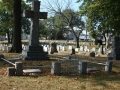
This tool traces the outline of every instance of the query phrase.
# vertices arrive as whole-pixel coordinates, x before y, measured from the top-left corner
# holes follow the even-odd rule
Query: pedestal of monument
[[[22,55],[20,55],[20,58],[24,60],[45,60],[49,59],[48,56],[48,52],[44,52],[43,49],[43,47],[42,46],[29,46],[29,49],[28,50],[24,50],[22,51]]]

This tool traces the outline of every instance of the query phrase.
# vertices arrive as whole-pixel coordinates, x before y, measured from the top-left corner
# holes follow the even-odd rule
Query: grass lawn
[[[8,67],[12,66],[3,61],[0,61],[0,90],[120,90],[120,60],[114,60],[113,63],[113,68],[111,73],[104,72],[104,67],[97,67],[101,70],[100,71],[90,72],[86,74],[73,74],[69,73],[59,76],[51,75],[50,72],[51,69],[47,68],[40,68],[42,72],[40,73],[42,74],[33,74],[25,76],[7,76],[6,72]],[[51,65],[51,62],[59,59],[55,58],[50,58],[50,60],[42,61],[22,61],[23,63],[23,65]],[[94,57],[96,58],[80,55],[75,55],[75,57],[76,57],[83,60],[88,60],[100,62],[105,62],[106,58],[107,57]],[[1,53],[5,55],[5,58],[9,58],[10,56],[12,57],[16,57],[17,55],[15,54]],[[64,55],[64,53],[61,54]]]

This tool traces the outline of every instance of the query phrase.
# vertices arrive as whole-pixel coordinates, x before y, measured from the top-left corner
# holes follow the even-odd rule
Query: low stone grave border
[[[51,74],[58,75],[62,74],[61,73],[61,64],[67,62],[72,62],[70,61],[74,62],[77,61],[78,63],[78,73],[83,74],[85,74],[89,71],[93,71],[88,69],[90,68],[87,68],[87,65],[88,67],[90,63],[97,64],[95,65],[100,65],[105,67],[105,72],[111,72],[112,70],[112,68],[113,62],[108,60],[107,59],[106,63],[90,62],[92,61],[82,60],[63,60],[61,61],[56,61],[52,62],[52,65]],[[98,69],[92,68],[91,69],[96,70]]]
[[[77,62],[78,63],[77,66],[77,73],[84,74],[86,74],[88,69],[87,70],[87,66],[89,66],[89,63],[95,64],[103,66],[105,66],[105,72],[111,72],[112,71],[112,67],[113,63],[111,60],[107,60],[106,63],[90,62],[92,61],[83,60],[73,59],[67,60],[69,59],[57,61],[52,61],[52,66],[23,66],[22,62],[17,62],[13,63],[1,57],[0,56],[0,60],[3,60],[10,64],[11,64],[15,67],[8,67],[7,70],[8,73],[6,74],[9,76],[14,76],[14,75],[18,76],[22,76],[24,72],[22,71],[25,69],[33,69],[31,68],[38,69],[42,67],[45,68],[51,68],[51,74],[58,75],[62,74],[61,73],[61,65],[62,63],[71,62]],[[39,71],[37,70],[36,72],[36,70],[32,73],[37,73],[37,71],[40,72],[40,69]],[[27,71],[24,73],[29,73],[30,71],[27,72]]]
[[[51,68],[51,66],[23,66],[22,62],[16,62],[14,63],[10,61],[0,57],[0,60],[2,60],[14,66],[12,67],[7,67],[7,75],[10,76],[16,76],[14,75],[18,76],[22,76],[23,74],[24,73],[26,74],[24,75],[31,73],[39,73],[42,71],[37,69],[42,68]],[[15,59],[14,58],[14,60],[15,60]]]

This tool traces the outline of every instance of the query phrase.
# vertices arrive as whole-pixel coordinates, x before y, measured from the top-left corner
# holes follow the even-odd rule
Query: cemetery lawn
[[[111,73],[104,72],[104,68],[100,66],[96,66],[100,69],[100,71],[90,72],[86,74],[69,73],[63,74],[60,76],[51,75],[50,72],[51,69],[47,68],[40,68],[42,72],[39,74],[33,74],[21,76],[7,76],[6,71],[7,67],[11,67],[11,65],[3,61],[0,61],[0,90],[120,90],[120,60],[114,60],[113,63],[113,68]],[[51,62],[54,61],[58,60],[57,58],[53,58],[53,57],[49,59],[51,60],[41,61],[22,61],[24,65],[37,65],[42,66],[47,65],[51,65]],[[73,55],[77,58],[84,60],[89,60],[99,62],[105,62],[106,58],[107,57],[95,57],[95,58],[82,55]],[[14,57],[16,57],[17,54],[15,54],[1,53],[5,55],[5,58]],[[62,55],[64,55],[63,52]],[[68,54],[66,53],[65,53],[66,55]],[[56,55],[58,55],[57,53]],[[14,60],[13,62],[15,62]]]

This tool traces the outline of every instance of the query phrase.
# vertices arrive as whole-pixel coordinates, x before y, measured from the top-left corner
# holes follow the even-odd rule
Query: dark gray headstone
[[[112,61],[107,61],[106,63],[107,65],[105,67],[105,71],[107,72],[111,72],[112,71],[112,67],[113,63]]]
[[[15,62],[16,75],[18,76],[22,76],[23,75],[23,71],[22,62]]]
[[[87,62],[83,61],[79,61],[78,64],[78,73],[85,74],[87,73]]]
[[[75,54],[75,49],[73,47],[72,50],[71,54]]]
[[[116,36],[115,36],[112,41],[112,52],[111,52],[116,60],[120,60],[120,37]]]
[[[14,67],[7,67],[7,76],[15,76],[15,71],[16,71]]]
[[[54,62],[56,61],[52,62],[51,74],[58,75],[60,75],[61,69],[61,63],[59,62]]]
[[[51,46],[50,50],[50,54],[53,54],[55,52],[59,52],[57,50],[57,46],[55,42],[51,42],[50,45]]]
[[[107,57],[107,60],[113,60],[115,58],[111,57]]]
[[[90,52],[89,56],[91,57],[95,57],[95,52]]]

